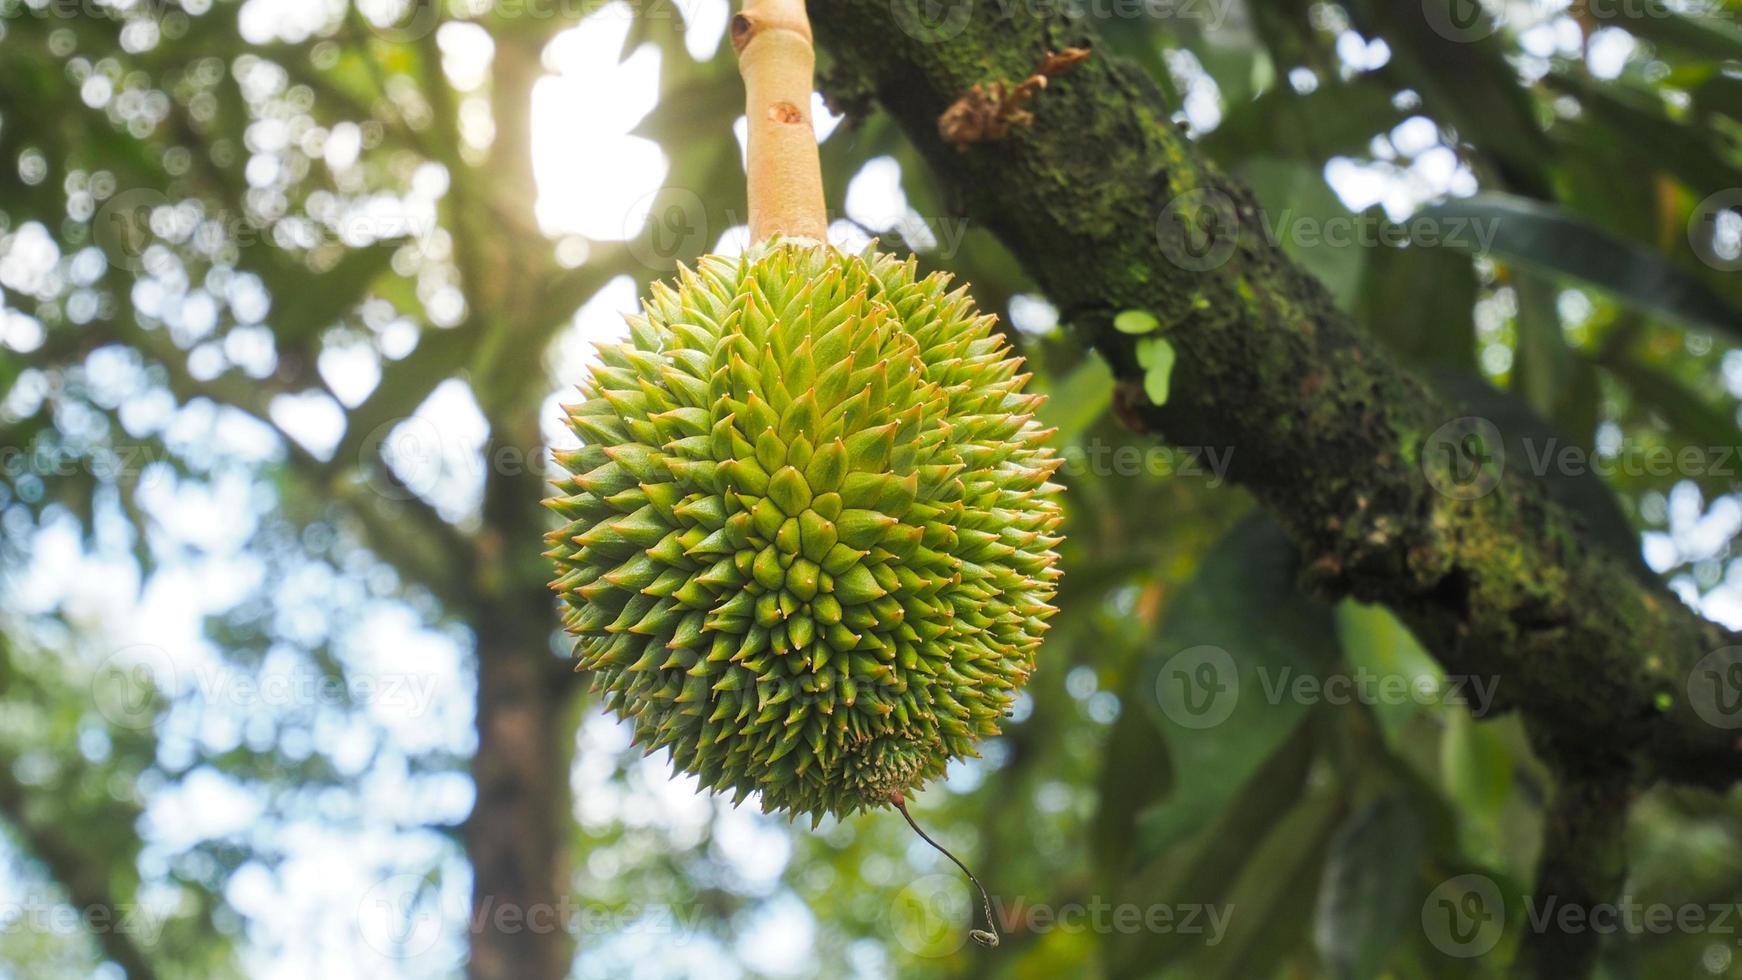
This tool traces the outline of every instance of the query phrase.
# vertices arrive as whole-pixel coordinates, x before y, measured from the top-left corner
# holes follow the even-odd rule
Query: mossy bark
[[[1548,804],[1544,846],[1536,870],[1534,916],[1526,914],[1527,931],[1517,961],[1517,974],[1545,980],[1578,980],[1591,974],[1618,897],[1626,879],[1626,831],[1628,808],[1636,788],[1624,775],[1616,779],[1561,779]]]
[[[1454,461],[1422,456],[1429,435],[1466,412],[1443,401],[1358,330],[1320,284],[1264,239],[1252,193],[1199,157],[1142,71],[1099,52],[1071,74],[1056,79],[1030,104],[1035,121],[1001,141],[958,150],[937,136],[937,117],[972,84],[1024,79],[1049,51],[1096,44],[1083,21],[986,9],[934,31],[885,0],[837,0],[812,6],[815,33],[826,56],[824,93],[851,110],[873,99],[894,116],[971,218],[998,234],[1081,334],[1111,362],[1138,425],[1177,444],[1232,448],[1231,475],[1278,517],[1304,552],[1310,587],[1327,598],[1349,596],[1390,606],[1453,674],[1498,676],[1501,707],[1523,709],[1534,726],[1548,726],[1564,766],[1606,772],[1637,757],[1650,773],[1685,782],[1723,786],[1742,774],[1737,736],[1710,725],[1687,703],[1687,681],[1694,663],[1733,638],[1587,540],[1577,521],[1515,467],[1494,490],[1466,500],[1433,489]],[[1158,234],[1169,202],[1196,192],[1186,203],[1227,200],[1240,219],[1231,255],[1214,268],[1194,272],[1170,259]],[[1160,316],[1178,356],[1168,405],[1156,408],[1142,397],[1134,339],[1111,329],[1112,315],[1134,307]]]
[[[815,36],[826,57],[824,93],[850,111],[876,102],[894,116],[968,215],[999,235],[1082,335],[1116,370],[1128,420],[1174,443],[1231,448],[1231,475],[1277,516],[1304,553],[1308,586],[1328,599],[1350,596],[1391,607],[1451,673],[1497,678],[1499,707],[1521,710],[1557,768],[1567,779],[1641,777],[1725,787],[1742,773],[1737,735],[1706,723],[1688,702],[1689,673],[1702,656],[1736,639],[1589,541],[1577,520],[1516,466],[1485,494],[1441,493],[1455,461],[1424,451],[1433,432],[1468,413],[1443,400],[1358,330],[1319,284],[1264,238],[1252,193],[1198,156],[1146,74],[1101,52],[1048,86],[1030,105],[1035,120],[998,142],[958,149],[939,138],[936,120],[971,85],[1024,79],[1050,50],[1096,45],[1092,30],[1081,20],[971,5],[964,20],[923,21],[908,0],[833,0],[812,6]],[[1114,313],[1131,307],[1156,313],[1178,355],[1169,402],[1156,408],[1142,396],[1134,340],[1111,329]],[[1164,209],[1183,195],[1189,211],[1220,201],[1238,229],[1209,227],[1185,260],[1162,245],[1173,219]]]

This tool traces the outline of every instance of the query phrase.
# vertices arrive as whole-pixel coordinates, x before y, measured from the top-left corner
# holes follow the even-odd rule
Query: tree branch
[[[1626,879],[1626,828],[1629,805],[1636,790],[1628,773],[1620,773],[1598,779],[1562,779],[1554,790],[1548,809],[1535,885],[1537,907],[1545,913],[1541,926],[1531,925],[1520,951],[1519,974],[1548,980],[1574,980],[1591,975],[1605,930],[1591,928],[1592,916],[1615,903]],[[1562,913],[1569,908],[1578,912],[1570,922]]]
[[[1277,516],[1304,553],[1308,584],[1328,599],[1348,595],[1391,607],[1452,674],[1496,677],[1501,705],[1523,710],[1534,729],[1550,731],[1565,775],[1632,767],[1677,781],[1722,787],[1742,776],[1737,738],[1703,720],[1687,698],[1689,673],[1702,656],[1734,639],[1588,541],[1577,521],[1516,468],[1481,493],[1458,492],[1450,453],[1435,452],[1434,433],[1464,414],[1404,371],[1336,309],[1326,290],[1263,238],[1252,193],[1205,162],[1177,128],[1149,77],[1101,51],[1033,99],[1033,120],[997,142],[956,149],[939,139],[937,118],[972,85],[1023,79],[1048,52],[1097,43],[1087,24],[1063,16],[995,16],[988,10],[935,29],[909,15],[914,4],[881,0],[838,0],[812,7],[817,40],[835,61],[824,88],[854,101],[873,96],[892,115],[969,212],[997,234],[1114,368],[1129,420],[1180,445],[1231,447],[1230,474]],[[1151,406],[1140,392],[1134,339],[1111,329],[1111,315],[1129,307],[1155,311],[1179,357],[1167,406]],[[1175,219],[1196,217],[1198,229],[1188,238]]]
[[[270,417],[271,388],[229,375],[206,380],[196,379],[187,367],[186,355],[161,331],[145,331],[128,315],[92,328],[153,358],[166,371],[168,389],[182,404],[202,397],[244,413],[270,428],[286,446],[287,474],[319,497],[336,500],[359,522],[365,545],[409,582],[420,584],[448,603],[461,603],[468,597],[465,572],[474,556],[474,543],[394,476],[375,444],[372,457],[357,449],[323,462],[304,448]],[[352,466],[358,463],[367,471],[369,483],[354,482],[350,475]],[[347,416],[347,441],[359,423]],[[398,525],[417,526],[421,532],[410,536]]]
[[[127,919],[127,906],[117,901],[108,887],[112,870],[101,857],[89,854],[57,824],[33,817],[30,811],[30,791],[13,775],[13,759],[0,759],[0,815],[15,828],[22,841],[41,862],[52,877],[64,887],[71,905],[82,914],[101,914],[110,925],[90,930],[104,957],[120,966],[129,980],[154,980],[158,975],[150,959],[128,930],[114,925]]]

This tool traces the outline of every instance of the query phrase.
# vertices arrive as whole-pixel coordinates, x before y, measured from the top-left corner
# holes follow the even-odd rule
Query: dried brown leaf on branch
[[[976,83],[939,116],[938,125],[940,136],[959,150],[965,150],[970,144],[1003,140],[1013,125],[1032,125],[1033,115],[1025,106],[1038,92],[1046,87],[1049,78],[1067,73],[1089,57],[1091,52],[1089,48],[1068,47],[1060,51],[1047,53],[1033,73],[1015,86],[1000,78],[988,86]]]

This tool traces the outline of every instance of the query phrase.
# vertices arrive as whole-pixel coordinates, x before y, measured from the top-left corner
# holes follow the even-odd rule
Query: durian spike
[[[746,90],[748,206],[752,241],[759,243],[775,235],[826,241],[826,219],[819,155],[812,124],[811,103],[815,57],[810,26],[803,0],[745,0],[741,11],[731,19],[730,35]]]
[[[900,793],[891,794],[890,801],[901,813],[915,833],[935,849],[948,858],[960,868],[981,894],[987,930],[970,929],[970,936],[981,945],[990,948],[995,948],[1001,943],[996,928],[996,923],[987,891],[965,864],[920,828],[906,808],[904,798]]]

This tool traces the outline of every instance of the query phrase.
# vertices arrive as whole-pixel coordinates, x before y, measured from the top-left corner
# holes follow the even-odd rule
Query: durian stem
[[[810,26],[803,0],[746,0],[730,23],[730,35],[746,90],[748,206],[752,241],[761,242],[775,235],[826,241],[826,220],[819,156],[812,126],[811,105],[815,57]]]
[[[956,864],[980,892],[987,926],[987,930],[973,929],[969,934],[975,941],[988,948],[996,948],[1000,942],[989,896],[984,887],[966,865],[919,827],[908,811],[903,798],[898,794],[891,797],[890,801],[901,813],[915,833],[930,845]]]

